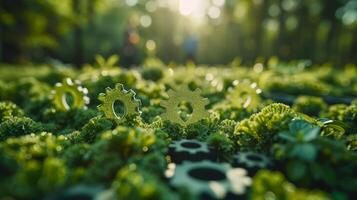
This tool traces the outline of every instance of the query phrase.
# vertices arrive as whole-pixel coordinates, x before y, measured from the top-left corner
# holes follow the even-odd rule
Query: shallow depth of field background
[[[188,59],[200,64],[227,64],[234,60],[248,64],[265,61],[273,56],[285,61],[299,59],[309,60],[313,63],[331,63],[336,67],[340,67],[348,63],[357,63],[357,0],[351,0],[166,0],[14,0],[0,0],[0,62],[5,63],[24,64],[35,63],[61,63],[79,66],[85,63],[93,62],[95,55],[99,54],[105,57],[114,54],[120,55],[120,65],[127,67],[141,64],[146,57],[155,56],[166,62],[185,63]]]

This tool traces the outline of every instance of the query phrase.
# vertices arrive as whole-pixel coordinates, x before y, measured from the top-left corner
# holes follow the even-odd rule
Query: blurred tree
[[[2,47],[2,62],[18,62],[23,63],[33,59],[41,58],[48,54],[52,53],[51,49],[56,48],[58,44],[57,42],[60,35],[69,30],[72,25],[72,15],[68,8],[69,0],[56,1],[36,0],[0,0],[0,19],[1,33],[0,43]]]
[[[357,0],[331,0],[327,2],[323,0],[196,0],[189,1],[177,0],[127,0],[123,1],[103,0],[65,0],[61,1],[51,0],[0,0],[0,38],[3,62],[23,62],[28,60],[43,61],[47,58],[55,58],[65,62],[73,63],[79,66],[86,62],[92,62],[96,54],[107,56],[114,54],[121,54],[121,64],[128,65],[139,63],[145,53],[150,52],[167,62],[173,61],[185,62],[184,50],[185,34],[189,32],[197,36],[199,40],[195,59],[199,62],[209,64],[228,63],[236,57],[241,57],[243,62],[251,63],[257,60],[263,61],[273,56],[277,56],[283,60],[300,59],[309,59],[317,63],[328,62],[334,63],[338,66],[351,62],[357,63],[357,58],[354,54],[357,50]],[[135,56],[126,58],[125,53],[129,43],[134,41],[130,49],[135,49]]]

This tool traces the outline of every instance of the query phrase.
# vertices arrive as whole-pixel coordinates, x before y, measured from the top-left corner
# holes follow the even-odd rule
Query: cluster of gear
[[[170,184],[174,187],[187,187],[190,191],[203,199],[235,199],[245,195],[247,188],[251,185],[252,181],[247,173],[254,173],[258,169],[270,167],[271,163],[269,159],[262,155],[249,152],[238,153],[234,158],[233,168],[229,163],[216,163],[212,161],[212,154],[207,143],[192,139],[183,139],[178,141],[174,141],[170,144],[168,153],[171,157],[173,162],[169,164],[166,175],[170,180]],[[166,112],[161,115],[162,119],[185,126],[196,122],[209,116],[209,114],[205,108],[208,103],[207,99],[202,98],[200,89],[192,91],[186,86],[180,86],[168,91],[169,99],[161,101],[160,105],[166,109]],[[123,84],[118,84],[113,88],[107,88],[105,93],[101,93],[98,98],[102,103],[98,107],[105,117],[113,120],[118,124],[125,123],[129,116],[138,115],[141,113],[139,109],[141,102],[135,98],[136,93],[132,90],[125,90]],[[85,88],[81,87],[79,82],[74,82],[70,79],[66,79],[63,83],[57,84],[53,94],[55,106],[59,109],[64,110],[70,109],[65,97],[66,93],[73,94],[73,108],[85,107],[88,102],[87,91]],[[256,107],[260,102],[259,91],[255,85],[245,81],[241,83],[236,81],[235,88],[230,91],[228,97],[234,104],[248,109]],[[182,102],[192,105],[192,113],[188,116],[187,120],[183,120],[180,115],[180,111],[179,107]],[[119,115],[115,112],[114,105],[119,100],[123,106],[123,114]],[[80,189],[74,193],[84,191]],[[74,192],[69,190],[69,194]]]
[[[209,116],[209,114],[205,108],[205,106],[209,103],[207,99],[201,97],[201,92],[198,88],[194,91],[192,91],[186,86],[180,86],[182,87],[177,87],[173,90],[169,90],[168,93],[169,99],[167,100],[161,101],[160,105],[166,109],[166,112],[161,115],[162,120],[166,120],[185,126],[189,125]],[[179,103],[186,102],[192,105],[192,113],[190,117],[186,121],[181,118],[179,114]]]
[[[161,118],[184,126],[194,123],[204,118],[208,117],[209,114],[205,108],[208,103],[208,100],[201,97],[201,93],[199,89],[192,91],[186,86],[176,87],[176,90],[169,90],[168,93],[169,99],[162,101],[160,105],[166,109],[166,112],[161,115]],[[128,116],[137,115],[141,115],[140,109],[141,101],[135,98],[136,93],[132,90],[125,90],[123,84],[117,84],[114,89],[110,88],[106,88],[106,93],[100,93],[98,98],[102,103],[97,108],[109,119],[115,120],[118,125],[125,122]],[[67,78],[61,83],[57,83],[52,93],[53,103],[58,110],[68,111],[72,108],[86,108],[86,106],[89,102],[89,98],[87,97],[88,91],[86,88],[82,87],[79,81],[73,81],[69,78]],[[194,105],[192,113],[186,121],[182,119],[179,113],[179,103],[186,102],[192,105]],[[114,103],[119,100],[123,105],[124,113],[120,116],[114,111]],[[67,94],[72,95],[73,101],[70,106],[67,100]]]
[[[240,152],[235,155],[234,156],[234,161],[233,166],[242,167],[249,170],[248,171],[248,172],[253,175],[257,170],[271,167],[273,165],[272,164],[271,160],[267,157],[265,155],[252,152]]]
[[[66,111],[75,108],[86,108],[86,106],[89,102],[89,97],[87,97],[88,91],[86,88],[82,87],[80,81],[76,80],[76,82],[69,78],[65,78],[62,83],[57,83],[52,91],[51,97],[53,101],[53,103],[58,110]],[[67,101],[67,94],[71,95],[73,99],[71,106]]]
[[[141,102],[137,99],[135,97],[136,93],[132,90],[125,90],[123,85],[121,84],[117,84],[114,89],[110,88],[106,88],[106,93],[103,93],[99,94],[99,99],[102,103],[102,104],[98,106],[98,109],[104,113],[104,114],[106,118],[114,120],[118,124],[120,124],[126,121],[127,117],[135,115],[140,114],[140,110],[139,110]],[[114,103],[117,101],[121,101],[124,106],[124,112],[122,116],[117,115],[114,109]]]
[[[227,98],[232,104],[233,105],[238,107],[242,107],[250,110],[255,108],[260,105],[259,104],[261,99],[259,94],[262,92],[261,89],[258,88],[257,83],[253,82],[253,83],[248,80],[244,79],[246,80],[240,81],[237,80],[233,82],[234,87],[230,89],[228,93]]]

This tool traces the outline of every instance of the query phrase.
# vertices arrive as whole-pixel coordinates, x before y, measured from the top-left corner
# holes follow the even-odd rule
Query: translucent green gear
[[[87,97],[88,91],[86,88],[82,87],[80,81],[76,80],[77,81],[71,81],[73,80],[69,78],[65,78],[62,83],[58,83],[56,84],[51,96],[53,103],[57,109],[65,111],[69,110],[72,108],[86,108],[86,106],[89,102],[89,97]],[[70,106],[66,100],[66,95],[67,93],[72,95],[73,97],[73,102],[71,106]]]
[[[170,184],[174,187],[187,187],[193,194],[200,195],[204,193],[216,199],[224,199],[229,192],[238,195],[245,194],[247,187],[251,186],[252,180],[248,175],[246,170],[241,168],[232,168],[229,164],[225,163],[216,163],[206,160],[198,162],[192,162],[186,161],[179,165],[178,165],[171,169],[167,169],[174,171],[172,176],[170,180]],[[214,176],[218,173],[219,177]]]
[[[140,113],[141,113],[139,109],[141,104],[141,101],[135,98],[136,93],[132,90],[127,91],[122,84],[116,84],[115,88],[114,89],[110,88],[106,88],[106,93],[100,93],[98,98],[102,103],[102,104],[98,106],[98,109],[103,112],[105,116],[109,119],[115,120],[117,124],[120,124],[126,121],[128,116],[136,115],[140,115]],[[115,112],[114,108],[114,104],[117,100],[123,103],[124,107],[124,112],[122,116],[118,116]]]
[[[166,109],[166,112],[161,115],[162,120],[166,120],[186,126],[209,116],[209,114],[205,108],[208,103],[208,99],[202,98],[201,95],[201,91],[198,89],[192,91],[186,86],[176,87],[175,91],[170,89],[168,92],[169,99],[161,101],[160,105]],[[189,103],[192,107],[192,113],[190,117],[185,121],[180,117],[179,112],[179,107],[178,107],[181,102],[185,102]]]
[[[228,93],[227,97],[233,106],[242,107],[248,109],[253,109],[260,105],[260,99],[261,101],[259,94],[261,93],[261,89],[257,88],[257,84],[256,83],[252,83],[247,80],[245,80],[241,82],[237,81],[234,82],[235,87],[231,89]]]

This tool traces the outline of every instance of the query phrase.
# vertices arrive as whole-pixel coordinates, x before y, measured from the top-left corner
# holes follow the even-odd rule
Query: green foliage
[[[349,150],[353,151],[357,151],[357,134],[353,134],[353,135],[348,136],[347,141],[348,141],[347,148]]]
[[[230,159],[234,149],[233,147],[233,143],[225,134],[221,133],[213,133],[207,138],[207,142],[209,146],[213,149],[214,153],[217,155],[217,159],[221,161],[226,161]]]
[[[0,124],[0,141],[6,140],[7,138],[20,136],[33,133],[37,133],[43,131],[44,129],[43,125],[34,121],[30,118],[24,117],[11,117],[9,118],[8,118]]]
[[[283,104],[276,103],[268,106],[264,108],[259,112],[250,116],[248,119],[244,119],[237,124],[234,132],[237,137],[237,141],[238,145],[242,148],[246,148],[265,149],[269,148],[273,142],[274,137],[279,131],[287,129],[289,124],[293,118],[297,116],[297,115],[290,107]]]
[[[256,82],[265,78],[253,71],[243,68],[219,68],[195,66],[190,65],[189,75],[185,68],[171,68],[176,72],[169,76],[163,67],[163,76],[158,84],[139,75],[141,69],[120,69],[115,67],[115,57],[110,61],[103,60],[93,66],[87,65],[83,70],[42,68],[40,76],[35,68],[26,68],[25,72],[34,78],[27,79],[21,74],[8,75],[0,81],[0,175],[0,199],[4,197],[12,199],[41,199],[63,193],[77,185],[100,185],[116,194],[118,198],[131,199],[195,199],[189,191],[169,188],[166,178],[169,159],[168,149],[173,140],[194,139],[208,143],[210,158],[214,158],[216,162],[227,162],[233,164],[232,156],[240,151],[264,152],[272,161],[274,169],[280,172],[269,172],[259,171],[252,189],[245,195],[254,199],[323,199],[324,195],[311,189],[321,190],[331,195],[331,198],[344,200],[353,197],[357,185],[355,171],[357,166],[356,143],[356,104],[328,106],[318,98],[305,96],[295,99],[294,110],[285,104],[275,103],[264,95],[280,87],[259,94],[261,98],[260,103],[255,109],[249,110],[234,105],[226,97],[229,87],[233,85],[233,80],[248,78]],[[210,102],[204,109],[210,115],[186,126],[167,120],[163,121],[160,116],[167,111],[159,105],[167,96],[167,92],[174,79],[189,83],[190,87],[202,89],[202,97],[208,97]],[[125,88],[135,90],[137,97],[142,100],[141,115],[128,117],[127,121],[119,126],[98,111],[97,95],[109,86],[113,87],[118,82],[125,83]],[[83,84],[89,88],[89,95],[94,98],[87,109],[71,109],[63,112],[55,109],[49,97],[50,86],[67,76],[81,80]],[[313,79],[319,83],[343,85],[344,81],[341,77],[347,77],[347,82],[354,82],[354,78],[346,75],[354,73],[339,72],[338,78],[314,69],[309,69],[311,74],[317,75]],[[278,70],[269,68],[264,70],[278,77],[283,73],[287,80],[295,73],[301,73],[298,68],[288,70],[283,67]],[[179,103],[177,114],[184,118],[190,116],[190,107],[194,108],[197,104],[189,105],[184,101]],[[334,85],[328,86],[329,95],[337,94]],[[301,92],[311,92],[315,89],[299,88]],[[349,94],[349,90],[340,89],[340,95]],[[2,84],[3,79],[10,84]],[[298,87],[305,87],[302,82]],[[45,130],[52,133],[41,133]]]
[[[267,71],[261,76],[259,84],[266,90],[270,92],[282,93],[289,94],[298,95],[302,94],[311,95],[322,95],[327,93],[330,91],[330,87],[325,83],[320,80],[315,76],[306,72],[291,74],[288,73],[282,74],[278,72],[274,73],[270,71]]]
[[[112,185],[112,187],[115,191],[116,194],[119,199],[124,199],[133,200],[137,199],[150,200],[174,200],[179,199],[178,195],[172,192],[167,186],[157,179],[157,177],[153,176],[149,173],[138,169],[138,168],[135,164],[131,164],[118,171],[115,179]]]
[[[278,200],[300,200],[304,199],[325,200],[332,199],[328,195],[322,192],[318,191],[311,191],[303,189],[298,188],[291,183],[285,179],[284,175],[279,172],[277,172],[266,170],[260,170],[255,176],[253,180],[252,192],[251,199],[254,200],[262,200],[267,199]]]
[[[0,102],[0,122],[2,122],[6,120],[7,118],[12,117],[22,117],[24,114],[23,110],[19,108],[16,104],[9,102]]]
[[[60,188],[67,183],[67,169],[64,163],[64,161],[56,157],[63,151],[66,145],[66,138],[62,136],[56,137],[49,133],[41,133],[36,135],[34,134],[27,135],[15,138],[10,138],[0,144],[0,155],[4,155],[5,160],[0,163],[0,168],[4,170],[4,172],[11,172],[5,174],[5,180],[0,183],[0,193],[5,196],[8,195],[15,198],[28,199],[39,198],[42,193],[42,195]]]
[[[334,105],[330,106],[326,114],[323,116],[333,120],[338,120],[346,124],[348,127],[346,131],[348,133],[354,133],[352,132],[356,131],[357,119],[357,105],[353,104],[349,105],[340,104]]]
[[[156,136],[152,132],[137,128],[132,128],[121,126],[119,126],[113,130],[110,130],[103,133],[101,135],[98,139],[91,147],[86,158],[90,160],[90,165],[86,174],[87,178],[91,181],[100,181],[111,180],[115,174],[118,169],[128,163],[130,159],[139,156],[143,156],[153,151],[161,151],[155,146],[156,140]]]
[[[319,136],[319,127],[302,120],[293,120],[289,126],[289,131],[280,132],[278,136],[282,139],[281,143],[276,143],[272,149],[276,159],[283,163],[285,163],[283,168],[285,169],[288,177],[292,180],[298,182],[306,187],[312,187],[310,185],[319,183],[321,185],[332,188],[337,191],[340,190],[344,190],[347,194],[352,192],[352,188],[356,186],[357,182],[352,178],[339,179],[338,177],[348,177],[352,176],[352,169],[357,166],[356,162],[351,160],[357,155],[348,151],[343,143],[327,138]],[[349,184],[348,188],[345,184]],[[316,173],[318,171],[321,173]]]
[[[296,111],[312,116],[319,116],[320,113],[324,111],[327,107],[326,103],[324,102],[322,98],[310,96],[299,96],[295,101],[293,107]]]
[[[162,68],[156,67],[145,67],[144,69],[143,67],[141,74],[143,78],[143,79],[147,80],[156,81],[154,82],[161,80],[159,79],[163,78],[163,72]]]
[[[101,134],[101,132],[111,129],[113,127],[113,123],[109,120],[101,117],[96,117],[91,119],[90,119],[88,123],[84,125],[78,138],[77,139],[79,142],[92,143],[94,142],[97,136]]]

